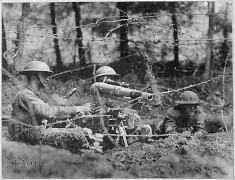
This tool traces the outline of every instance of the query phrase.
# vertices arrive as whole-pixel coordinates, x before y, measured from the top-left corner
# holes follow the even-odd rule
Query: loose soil
[[[32,146],[21,143],[10,141],[6,126],[2,126],[2,160],[3,178],[64,178],[69,179],[76,178],[189,178],[218,178],[222,179],[227,178],[233,178],[233,129],[233,118],[231,109],[232,105],[232,86],[229,84],[226,88],[226,109],[224,109],[224,116],[230,131],[229,134],[217,132],[222,125],[221,120],[215,120],[216,114],[211,118],[214,124],[219,123],[214,128],[216,133],[212,133],[203,139],[199,139],[186,132],[175,136],[170,136],[166,138],[154,139],[144,143],[138,142],[120,150],[116,148],[114,148],[103,153],[88,153],[87,151],[77,153],[68,149],[56,148],[48,145],[38,146]],[[81,104],[90,100],[86,95],[88,87],[86,82],[74,81],[61,82],[54,80],[50,85],[46,93],[56,93],[61,96],[65,94],[74,87],[78,87],[78,91],[75,95]],[[11,104],[15,95],[23,86],[19,86],[10,80],[7,82],[3,82],[2,95],[2,116],[10,116],[11,110]],[[180,93],[173,93],[163,97],[163,107],[153,109],[149,114],[140,113],[144,123],[155,121],[163,118],[166,111],[174,102]],[[210,86],[210,92],[196,89],[203,100],[212,94],[211,89],[221,91],[216,84]],[[123,78],[123,80],[132,84],[132,88],[141,89],[145,86],[140,86],[134,83],[134,75],[130,75]],[[210,107],[203,107],[206,112],[211,112]],[[165,82],[164,87],[171,87]],[[220,114],[220,109],[215,113]],[[18,161],[18,165],[13,163]],[[161,86],[164,83],[159,82]]]

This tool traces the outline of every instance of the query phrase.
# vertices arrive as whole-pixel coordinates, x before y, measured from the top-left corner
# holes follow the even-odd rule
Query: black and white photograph
[[[234,179],[233,83],[233,50],[234,4],[233,0],[209,1],[48,1],[7,1],[1,1],[2,52],[1,95],[2,124],[1,128],[2,134],[1,142],[2,148],[2,179]]]

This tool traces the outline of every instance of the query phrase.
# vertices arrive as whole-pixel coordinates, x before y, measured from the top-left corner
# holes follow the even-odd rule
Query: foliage
[[[129,30],[128,35],[128,39],[138,42],[151,53],[151,63],[173,61],[173,52],[171,18],[169,11],[170,5],[166,2],[136,2],[134,3],[127,3],[128,15],[130,19],[128,26]],[[82,25],[81,29],[83,34],[83,45],[85,49],[88,63],[109,63],[115,61],[119,61],[120,52],[118,51],[119,41],[119,11],[116,7],[116,2],[86,2],[81,3]],[[199,41],[207,38],[207,3],[203,2],[176,2],[176,12],[179,28],[179,35],[180,43],[186,44],[179,46],[180,50],[179,59],[182,64],[190,61],[195,64],[199,64],[205,61],[205,41]],[[31,3],[31,11],[28,18],[29,24],[29,29],[27,29],[27,37],[25,42],[23,58],[22,61],[16,63],[17,70],[21,69],[25,63],[32,60],[43,60],[53,66],[56,66],[56,58],[53,47],[53,37],[50,22],[50,16],[49,3]],[[64,65],[75,63],[79,61],[75,45],[76,30],[75,25],[75,18],[72,6],[72,3],[59,2],[54,4],[56,5],[56,19],[60,49]],[[17,3],[13,4],[9,3],[3,3],[3,18],[6,31],[7,40],[7,49],[14,47],[14,45],[18,21],[21,15],[21,4]],[[223,38],[223,32],[226,27],[229,39],[232,33],[231,22],[231,11],[230,7],[231,2],[228,2],[228,17],[226,21],[224,15],[226,2],[216,2],[216,14],[214,15],[216,19],[214,39],[219,39]],[[215,62],[219,61],[224,61],[224,55],[221,60],[216,53],[222,53],[221,40],[215,45]],[[129,58],[135,59],[134,55],[137,51],[129,52]],[[8,57],[8,64],[13,65],[13,59]],[[151,46],[145,47],[145,41],[149,42]],[[134,44],[129,42],[129,48],[134,48]],[[227,41],[229,49],[232,44]],[[152,43],[153,40],[159,43]],[[199,40],[195,44],[195,39]],[[136,18],[136,21],[130,18]],[[103,38],[107,35],[106,39]]]

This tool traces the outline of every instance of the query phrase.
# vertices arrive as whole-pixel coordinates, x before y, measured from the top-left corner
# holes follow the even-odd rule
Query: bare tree
[[[21,15],[20,21],[17,27],[17,36],[15,42],[15,53],[17,54],[13,60],[14,65],[14,71],[16,66],[16,61],[18,61],[18,62],[22,60],[22,58],[24,47],[25,38],[26,36],[25,29],[27,29],[28,25],[27,20],[26,20],[30,10],[30,3],[22,3],[22,17]]]
[[[176,15],[175,16],[176,11],[175,6],[176,2],[170,2],[170,11],[172,15],[171,16],[173,27],[172,25],[173,30],[174,46],[174,65],[176,68],[179,64],[179,55],[178,57],[179,53],[178,38],[178,25]]]
[[[75,12],[75,19],[76,23],[77,37],[75,43],[76,44],[78,45],[78,49],[80,62],[80,67],[84,67],[88,64],[86,64],[85,51],[83,47],[82,38],[83,38],[81,28],[79,28],[80,26],[81,17],[80,12],[80,3],[75,2],[71,3],[73,4],[73,8]]]
[[[54,45],[56,56],[56,61],[57,63],[56,70],[59,72],[63,71],[63,67],[61,55],[59,45],[57,34],[57,28],[55,20],[55,4],[56,3],[52,2],[50,4],[51,15],[51,19],[52,29],[54,37]]]
[[[5,67],[3,68],[8,69],[8,64],[6,59],[5,59],[3,55],[5,51],[6,53],[7,49],[6,36],[4,25],[4,21],[2,16],[2,67]]]
[[[6,36],[4,25],[3,16],[2,18],[2,69],[6,69],[6,70],[8,69],[8,65],[7,61],[3,55],[5,51],[6,53],[7,49]],[[2,80],[6,80],[7,78],[8,77],[4,75],[2,71]]]
[[[226,57],[229,51],[229,47],[227,43],[228,31],[228,25],[227,21],[228,22],[227,18],[228,14],[228,2],[226,2],[226,8],[224,16],[225,14],[225,23],[226,23],[223,30],[224,42],[222,45],[222,51],[223,49],[222,54],[222,59],[226,59]]]
[[[117,2],[117,7],[120,11],[120,26],[121,24],[120,33],[120,43],[119,47],[120,53],[120,60],[123,61],[119,64],[123,67],[126,67],[121,69],[121,70],[125,72],[131,69],[131,64],[127,57],[128,55],[128,49],[129,51],[128,44],[128,34],[127,13],[127,2]]]
[[[213,59],[213,44],[212,40],[209,40],[213,38],[213,34],[214,30],[213,31],[214,23],[213,14],[215,10],[215,2],[213,1],[209,2],[208,1],[209,16],[208,14],[209,18],[209,24],[208,35],[209,43],[207,44],[206,51],[206,57],[205,70],[204,75],[203,75],[205,80],[210,78],[211,74],[211,71],[212,67],[211,69],[213,62],[212,63]]]

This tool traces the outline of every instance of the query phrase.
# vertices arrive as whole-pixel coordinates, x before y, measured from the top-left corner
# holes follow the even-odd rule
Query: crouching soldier
[[[121,113],[126,117],[127,123],[126,133],[129,134],[134,134],[139,135],[141,131],[141,123],[142,121],[136,110],[132,109],[131,106],[130,107],[126,107],[122,108],[122,112]],[[99,82],[108,83],[119,86],[126,86],[122,83],[118,84],[115,84],[119,82],[114,81],[120,76],[115,72],[115,70],[114,69],[108,66],[101,66],[96,72],[94,79],[95,82]],[[100,93],[101,99],[104,105],[103,107],[99,106],[96,110],[97,113],[103,114],[107,113],[110,108],[112,109],[113,108],[118,107],[123,104],[122,98],[114,97],[103,94]],[[128,137],[127,140],[128,144],[131,144],[135,142],[140,140],[139,138],[132,136],[133,137]],[[98,103],[98,100],[96,96],[94,96],[94,101]]]
[[[42,131],[37,127],[41,125],[44,118],[45,119],[50,123],[54,122],[58,119],[65,119],[77,114],[87,112],[93,111],[93,104],[87,103],[82,106],[51,106],[44,101],[39,90],[45,87],[47,81],[49,76],[52,72],[47,64],[41,61],[31,61],[26,65],[20,73],[27,76],[28,83],[24,89],[18,92],[12,104],[13,110],[11,116],[13,120],[9,122],[8,126],[8,130],[10,135],[13,140],[21,141],[33,145],[39,144],[41,143],[40,139],[42,135]]]
[[[205,117],[206,117],[202,109],[199,105],[201,101],[200,101],[198,96],[197,95],[197,94],[192,91],[185,91],[180,95],[179,100],[176,101],[176,106],[169,109],[168,110],[166,114],[165,118],[162,122],[157,124],[157,123],[153,125],[153,128],[154,134],[167,134],[182,133],[185,131],[189,131],[196,136],[200,137],[204,136],[207,132],[205,128]]]

